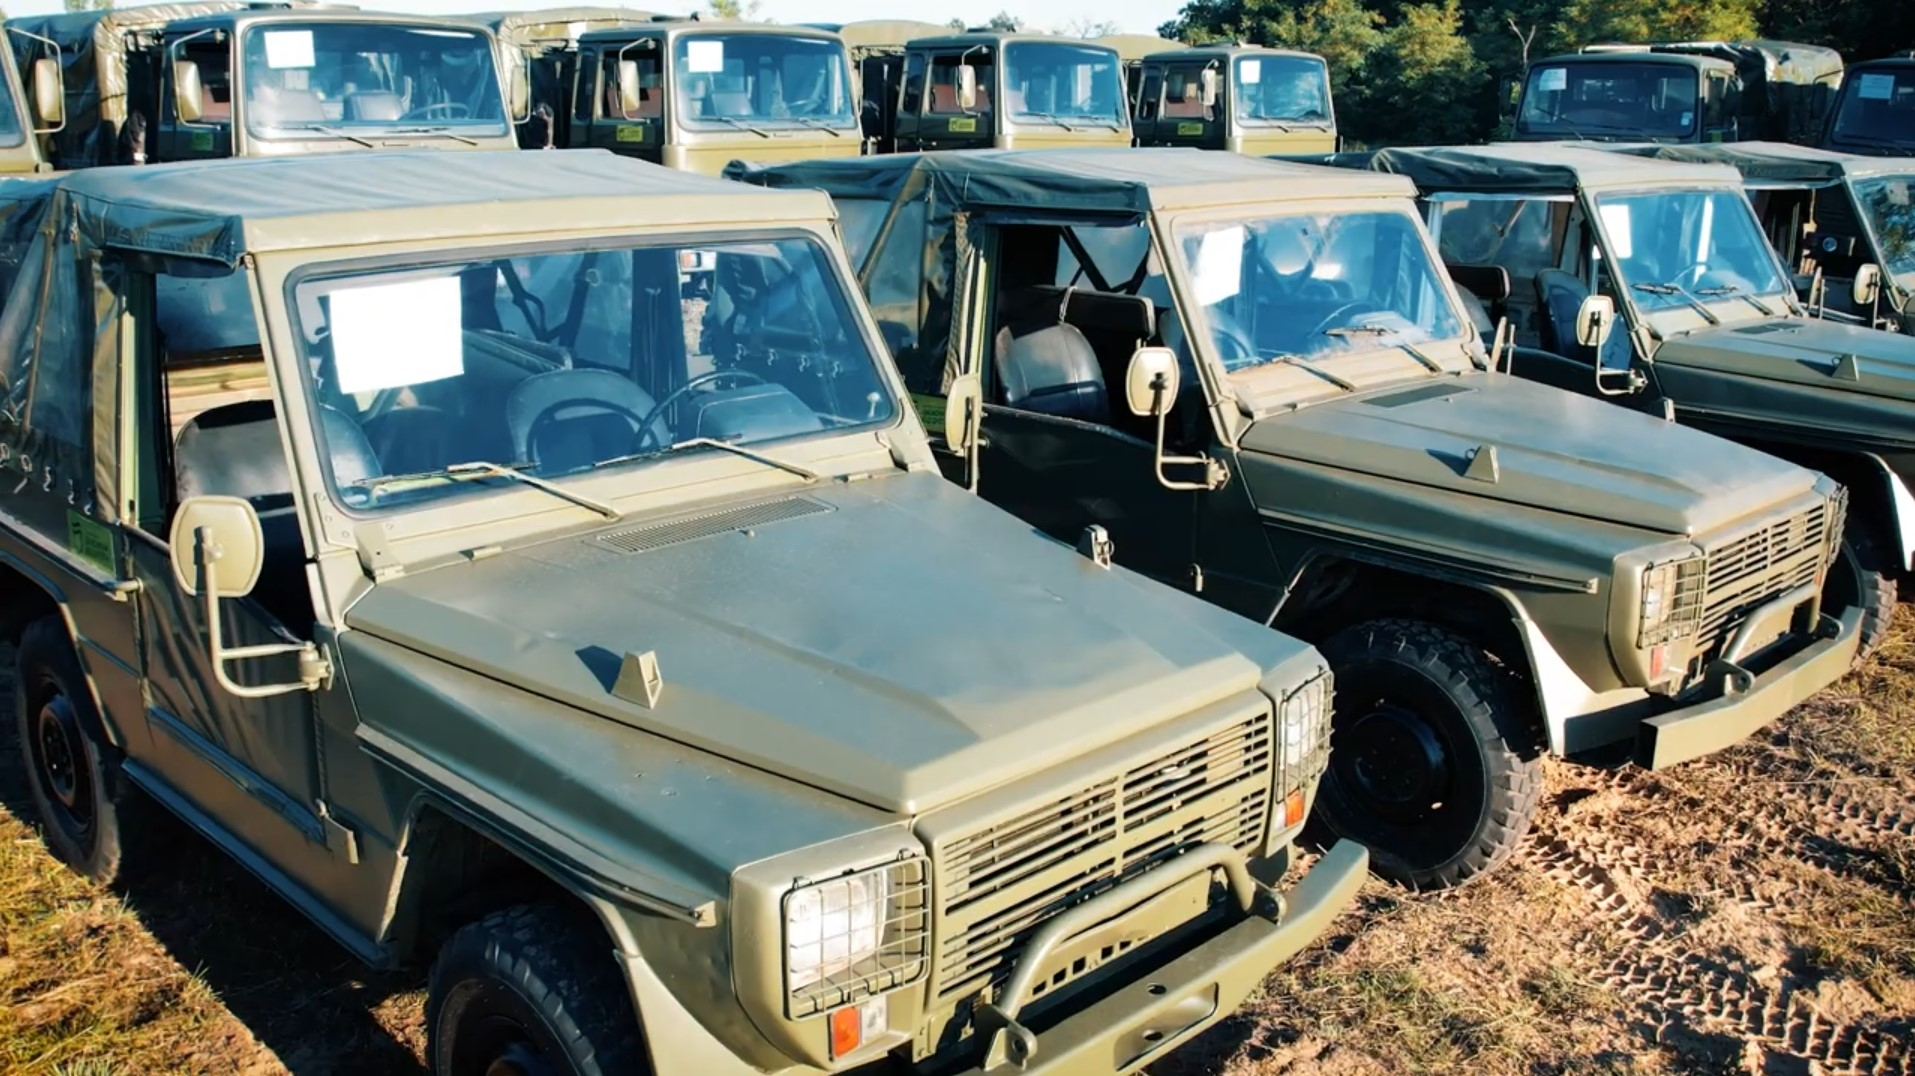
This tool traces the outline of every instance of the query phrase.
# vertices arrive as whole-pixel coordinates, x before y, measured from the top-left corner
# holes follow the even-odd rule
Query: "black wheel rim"
[[[84,842],[91,834],[95,818],[91,772],[84,737],[67,696],[56,688],[49,688],[35,714],[31,745],[36,779],[43,790],[53,815],[52,821],[78,842]]]
[[[1335,830],[1414,870],[1433,869],[1453,860],[1475,840],[1487,802],[1484,773],[1462,715],[1434,684],[1396,683],[1381,690],[1340,696],[1333,722],[1332,748],[1323,799],[1334,815]],[[1363,671],[1352,670],[1349,680],[1362,683]]]
[[[1415,823],[1427,815],[1432,805],[1446,801],[1451,778],[1450,753],[1439,735],[1421,715],[1397,703],[1384,701],[1352,721],[1344,744],[1333,754],[1346,787],[1373,813],[1399,823]]]
[[[487,983],[467,982],[448,1007],[453,1013],[449,1072],[454,1076],[563,1076],[573,1071],[543,1027],[530,1027],[512,1013],[500,1010],[515,1008],[509,997]]]

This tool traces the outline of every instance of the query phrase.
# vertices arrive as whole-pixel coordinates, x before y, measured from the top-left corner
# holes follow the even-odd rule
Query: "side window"
[[[602,100],[600,116],[609,119],[655,119],[662,115],[664,96],[657,51],[634,47],[624,51],[622,58],[618,49],[607,49],[602,55],[599,96]],[[638,67],[639,95],[638,109],[628,117],[624,114],[617,79],[620,59],[634,61]]]
[[[198,123],[230,124],[232,113],[232,91],[230,75],[230,52],[226,46],[208,39],[199,39],[185,45],[180,51],[184,59],[197,64],[201,86],[200,117]],[[170,93],[163,104],[166,116],[173,122],[178,122]]]
[[[1148,121],[1156,119],[1162,93],[1163,79],[1161,69],[1155,67],[1147,69],[1143,79],[1141,92],[1135,106],[1137,120]]]
[[[846,230],[855,265],[860,265],[871,310],[910,392],[935,395],[944,394],[944,354],[928,355],[918,353],[920,301],[925,259],[937,255],[925,245],[925,202],[914,199],[900,205],[888,231],[866,265],[861,255],[863,246]],[[875,234],[891,204],[876,203],[874,235],[864,243],[877,241]]]
[[[1532,287],[1536,274],[1557,266],[1551,203],[1539,200],[1513,201],[1482,201],[1445,203],[1441,209],[1440,255],[1448,265],[1497,265],[1509,272],[1513,291],[1524,286]]]
[[[599,92],[599,79],[601,64],[599,54],[587,52],[582,54],[575,73],[574,98],[574,118],[582,122],[589,122],[595,115],[595,101]]]
[[[81,271],[81,261],[70,248],[51,245],[44,235],[34,241],[23,260],[0,322],[0,387],[5,393],[0,409],[5,435],[18,450],[20,432],[45,447],[34,453],[34,473],[50,467],[53,481],[85,481],[90,487],[92,385],[88,326],[94,323],[90,275]]]
[[[913,53],[908,55],[905,63],[899,109],[899,114],[914,116],[921,111],[923,99],[923,85],[926,65],[924,53]]]
[[[148,352],[157,361],[164,381],[164,410],[172,436],[177,437],[187,424],[209,409],[249,401],[272,399],[247,275],[235,272],[215,276],[158,274],[154,278],[153,334]]]
[[[991,93],[993,66],[989,54],[978,51],[969,54],[953,53],[934,56],[930,69],[928,115],[954,115],[967,114],[967,110],[960,107],[957,84],[957,69],[967,65],[974,69],[977,89],[975,107],[968,111],[982,114],[991,112]]]

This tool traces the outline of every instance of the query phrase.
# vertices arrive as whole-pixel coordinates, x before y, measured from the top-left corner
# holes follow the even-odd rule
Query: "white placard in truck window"
[[[692,73],[716,73],[724,70],[724,44],[722,40],[691,40],[686,43],[686,61],[688,71]]]
[[[1567,84],[1567,70],[1558,66],[1541,70],[1538,80],[1537,87],[1540,92],[1552,92],[1564,90]]]
[[[1242,258],[1247,229],[1242,225],[1234,225],[1206,233],[1200,239],[1194,267],[1195,284],[1198,300],[1203,305],[1212,305],[1237,295],[1241,289]]]
[[[1858,96],[1863,99],[1872,100],[1889,100],[1893,98],[1895,86],[1895,76],[1891,74],[1861,74],[1858,89]]]
[[[1599,208],[1611,253],[1616,259],[1626,259],[1632,256],[1633,237],[1630,229],[1631,221],[1630,206],[1623,204],[1604,204]]]
[[[1261,59],[1245,59],[1239,62],[1238,71],[1239,81],[1245,84],[1256,84],[1260,82],[1261,72]]]
[[[315,67],[314,37],[312,32],[307,30],[290,31],[264,31],[264,41],[267,66],[274,69],[302,69]]]
[[[459,375],[463,372],[463,346],[460,279],[455,276],[341,289],[330,294],[330,335],[338,389],[347,394],[413,385]]]

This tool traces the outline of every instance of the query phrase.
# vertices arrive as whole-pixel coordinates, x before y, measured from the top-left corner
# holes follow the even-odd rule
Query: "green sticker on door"
[[[621,143],[643,143],[647,138],[645,126],[641,121],[619,125],[616,129],[615,140]]]
[[[99,522],[69,509],[67,516],[69,550],[83,560],[110,572],[115,570],[116,555],[113,531]]]
[[[975,133],[977,129],[977,121],[975,117],[957,117],[949,120],[947,130],[952,133]]]
[[[211,131],[201,131],[197,130],[192,132],[191,147],[194,152],[213,152],[216,147],[216,140],[215,133]]]
[[[1205,130],[1205,124],[1200,121],[1184,121],[1178,123],[1177,132],[1178,136],[1201,136]]]

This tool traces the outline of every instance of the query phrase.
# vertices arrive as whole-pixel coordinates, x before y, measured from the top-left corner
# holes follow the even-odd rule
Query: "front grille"
[[[1794,516],[1750,531],[1708,551],[1706,595],[1696,651],[1705,661],[1715,656],[1745,613],[1792,589],[1815,582],[1825,563],[1829,507],[1826,502]]]
[[[1271,804],[1275,759],[1271,716],[1265,712],[1093,782],[1038,809],[998,821],[947,843],[938,853],[935,874],[940,923],[935,982],[940,1001],[975,991],[1002,980],[1026,940],[1051,916],[1144,871],[1162,860],[1205,842],[1225,843],[1254,856],[1262,843]]]

